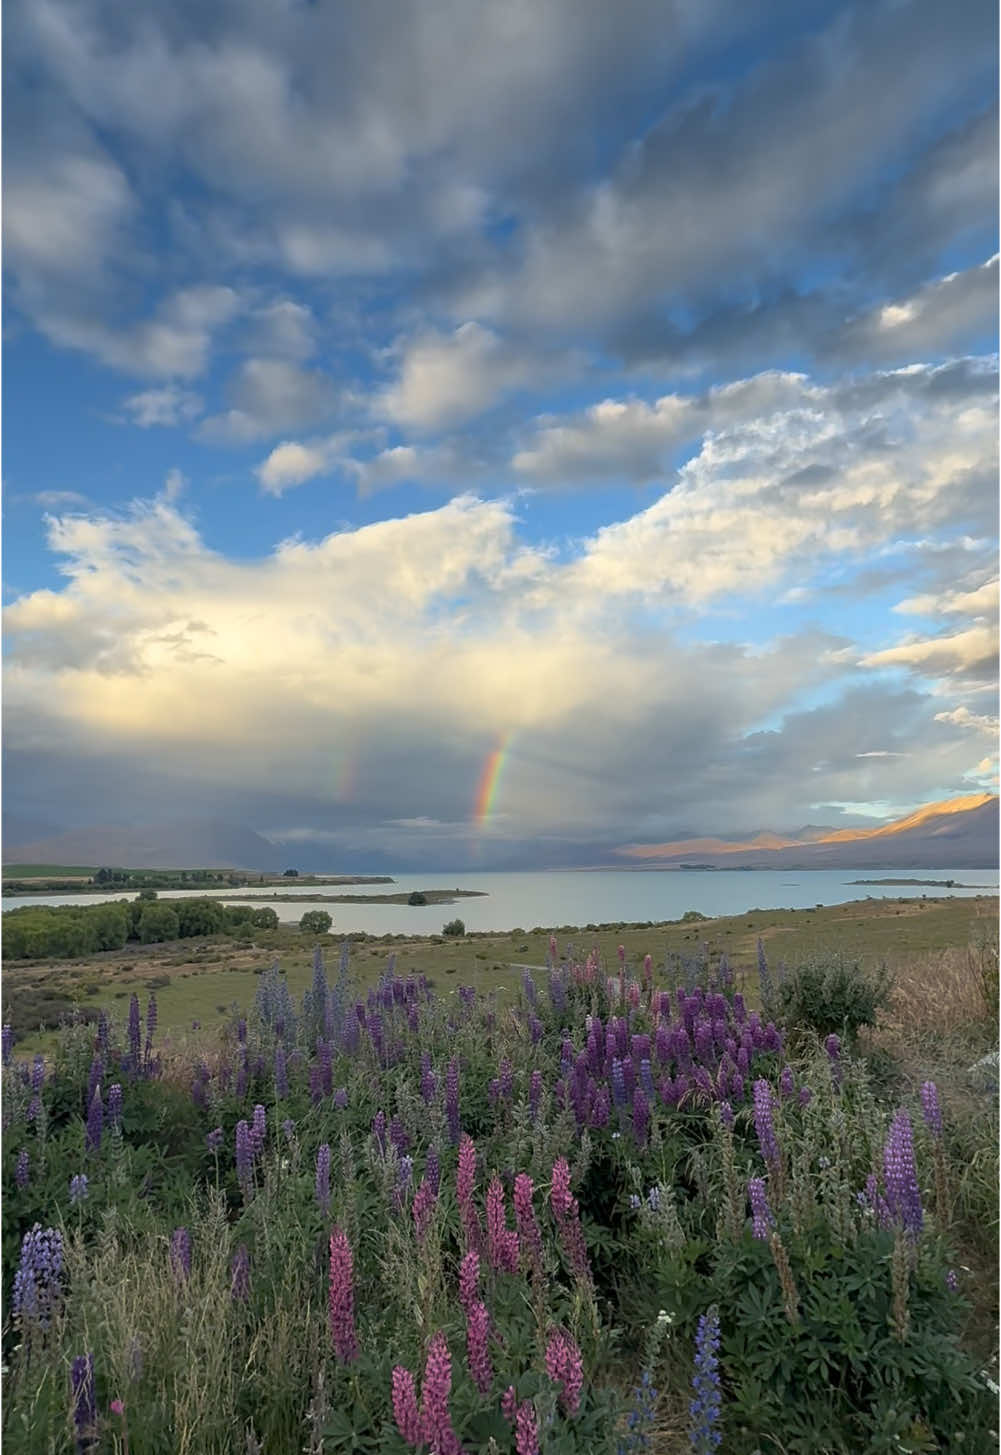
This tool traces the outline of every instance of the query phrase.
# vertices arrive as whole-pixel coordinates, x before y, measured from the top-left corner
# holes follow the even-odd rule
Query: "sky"
[[[115,0],[12,0],[4,14],[4,801],[7,841],[90,824],[151,824],[207,815],[294,843],[344,869],[373,859],[427,869],[607,863],[619,846],[696,835],[877,823],[927,801],[997,789],[997,33],[990,0],[874,0],[861,4],[700,0],[419,0],[277,0],[126,6]]]

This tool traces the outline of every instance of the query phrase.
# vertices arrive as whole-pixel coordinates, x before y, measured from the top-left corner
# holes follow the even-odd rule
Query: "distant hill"
[[[729,841],[718,838],[697,838],[657,845],[633,843],[616,851],[619,856],[640,865],[681,863],[694,859],[714,867],[891,868],[994,868],[998,865],[999,811],[997,795],[978,794],[926,805],[906,817],[872,828],[844,829],[809,827],[787,834],[760,833],[753,838]]]
[[[77,829],[25,843],[3,843],[4,863],[92,864],[98,866],[140,868],[232,868],[272,871],[283,870],[285,850],[249,828],[214,820],[183,820],[168,824],[136,827],[100,826]]]

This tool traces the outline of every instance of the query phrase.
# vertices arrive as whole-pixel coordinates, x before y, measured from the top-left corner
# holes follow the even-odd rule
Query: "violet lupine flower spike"
[[[359,1350],[355,1332],[353,1308],[353,1263],[351,1250],[345,1233],[339,1228],[334,1228],[330,1240],[329,1292],[328,1308],[330,1331],[336,1355],[341,1363],[349,1363],[358,1357]]]
[[[759,1178],[751,1178],[748,1183],[748,1191],[751,1205],[753,1222],[753,1235],[756,1240],[763,1241],[767,1240],[774,1220],[768,1205],[764,1180]]]
[[[942,1139],[943,1131],[943,1125],[936,1084],[931,1081],[927,1081],[920,1087],[920,1093],[923,1117],[929,1131],[936,1140]]]
[[[552,1173],[550,1201],[554,1216],[560,1230],[562,1240],[575,1276],[583,1282],[591,1283],[591,1275],[577,1201],[571,1194],[569,1166],[565,1158],[558,1158],[554,1164]]]
[[[75,1445],[77,1452],[84,1452],[93,1448],[97,1415],[94,1382],[93,1356],[88,1354],[73,1359],[71,1369],[71,1382],[73,1405],[73,1418],[76,1434]]]
[[[479,1392],[484,1395],[488,1393],[492,1383],[493,1375],[488,1346],[490,1322],[485,1303],[477,1300],[471,1304],[467,1311],[467,1356],[470,1375]]]
[[[718,1308],[714,1305],[700,1317],[696,1336],[695,1367],[692,1383],[694,1397],[690,1404],[690,1442],[697,1455],[708,1455],[720,1446],[722,1437],[718,1427],[721,1408],[720,1381],[718,1363],[720,1332]]]
[[[50,1315],[59,1297],[63,1258],[62,1234],[54,1228],[43,1229],[37,1221],[30,1231],[23,1236],[19,1265],[14,1277],[12,1292],[12,1310],[15,1316],[26,1322],[34,1322],[44,1326],[48,1324]]]
[[[176,1279],[180,1282],[186,1282],[190,1276],[191,1266],[191,1249],[190,1236],[186,1228],[180,1227],[175,1230],[170,1240],[170,1261]]]
[[[920,1191],[915,1170],[912,1127],[907,1112],[902,1109],[897,1112],[891,1125],[883,1156],[887,1203],[893,1216],[914,1239],[923,1227],[923,1211]]]

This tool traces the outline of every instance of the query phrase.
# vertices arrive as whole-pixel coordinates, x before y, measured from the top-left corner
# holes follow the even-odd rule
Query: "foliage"
[[[821,1037],[838,1033],[853,1042],[862,1026],[876,1026],[879,1011],[889,1004],[892,987],[885,965],[875,970],[863,968],[860,962],[835,952],[813,958],[787,973],[779,989],[779,999],[784,1021],[790,1028],[811,1030]]]
[[[442,934],[448,937],[462,937],[465,933],[465,926],[463,920],[459,918],[456,918],[443,925]]]
[[[421,892],[415,890],[409,895],[407,903],[411,906],[419,906],[426,905],[428,901],[425,895]]]
[[[316,948],[310,989],[297,1001],[276,964],[261,977],[254,1007],[234,1017],[217,1042],[159,1053],[156,1003],[130,1005],[127,1021],[69,1025],[49,1060],[19,1061],[5,1031],[3,1086],[4,1435],[25,1455],[65,1448],[72,1414],[69,1369],[93,1358],[97,1448],[162,1452],[253,1448],[405,1455],[408,1394],[466,1449],[510,1453],[537,1428],[545,1455],[642,1450],[663,1409],[692,1411],[692,1438],[738,1455],[774,1449],[797,1455],[988,1450],[994,1407],[957,1334],[965,1311],[949,1241],[950,1207],[990,1214],[989,1165],[963,1193],[962,1162],[972,1153],[949,1115],[924,1121],[932,1094],[907,1102],[914,1140],[901,1139],[902,1109],[877,1097],[863,1061],[822,1050],[789,1062],[787,1034],[746,1007],[728,967],[693,961],[633,976],[623,955],[612,978],[594,951],[582,960],[551,946],[546,974],[526,973],[505,1011],[464,984],[438,1002],[425,978],[388,971],[367,995],[354,983],[348,945],[334,969]],[[37,1222],[63,1251],[47,1323],[23,1299],[33,1273],[24,1240]],[[152,903],[140,918],[176,910]]]
[[[299,924],[300,930],[304,933],[319,935],[326,935],[333,924],[332,917],[326,911],[318,910],[306,911],[300,919]]]

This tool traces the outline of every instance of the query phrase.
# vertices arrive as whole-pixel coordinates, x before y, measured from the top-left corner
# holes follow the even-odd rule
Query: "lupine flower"
[[[800,1107],[804,1107],[808,1105],[812,1098],[812,1090],[805,1086],[800,1090],[798,1099]]]
[[[237,1176],[241,1187],[245,1193],[253,1180],[253,1164],[254,1156],[250,1128],[246,1120],[240,1120],[237,1124],[235,1131],[235,1157]]]
[[[427,1153],[425,1169],[425,1176],[433,1197],[437,1199],[440,1189],[440,1169],[438,1153],[436,1148],[432,1146]]]
[[[330,1178],[331,1150],[329,1144],[323,1143],[318,1149],[316,1161],[315,1192],[317,1202],[324,1216],[328,1214],[330,1199]]]
[[[30,1231],[23,1236],[19,1266],[14,1278],[12,1297],[12,1307],[15,1315],[45,1325],[59,1294],[59,1285],[63,1262],[62,1237],[58,1230],[50,1228],[44,1229],[36,1222]]]
[[[831,1034],[824,1040],[825,1049],[829,1059],[831,1076],[835,1086],[840,1085],[842,1077],[842,1069],[840,1057],[841,1051],[841,1044],[840,1039],[836,1034]]]
[[[529,1093],[529,1105],[531,1118],[533,1122],[537,1117],[543,1089],[543,1079],[541,1071],[536,1068],[531,1075]]]
[[[421,1060],[421,1072],[420,1089],[423,1100],[428,1104],[433,1101],[437,1088],[437,1079],[432,1070],[432,1060],[429,1053],[423,1053]]]
[[[86,1174],[76,1174],[69,1182],[69,1197],[71,1205],[75,1205],[85,1200],[88,1194],[88,1179]]]
[[[516,1222],[521,1245],[525,1250],[533,1270],[538,1274],[542,1272],[542,1240],[533,1205],[534,1188],[532,1178],[524,1173],[519,1173],[514,1180],[514,1202]]]
[[[206,1135],[206,1143],[208,1150],[214,1154],[220,1150],[224,1139],[223,1128],[217,1127]]]
[[[554,1384],[559,1385],[559,1398],[567,1415],[573,1417],[579,1412],[581,1391],[583,1387],[583,1365],[581,1352],[573,1338],[561,1328],[552,1332],[547,1343],[545,1358],[547,1374]]]
[[[748,1183],[748,1191],[751,1203],[753,1222],[753,1235],[755,1239],[763,1241],[767,1240],[770,1228],[774,1221],[768,1205],[764,1180],[759,1178],[751,1178]]]
[[[335,1107],[342,1110],[347,1108],[348,1104],[348,1093],[346,1088],[339,1088],[333,1092],[333,1103]]]
[[[464,1133],[459,1146],[457,1174],[457,1196],[460,1208],[469,1204],[472,1200],[476,1169],[476,1148],[471,1138]]]
[[[29,1165],[29,1155],[27,1149],[22,1149],[18,1156],[15,1172],[15,1179],[16,1185],[19,1189],[23,1190],[28,1184],[30,1176]]]
[[[734,1125],[734,1115],[730,1102],[724,1101],[720,1103],[720,1119],[723,1126],[731,1130]]]
[[[577,1202],[570,1192],[570,1180],[569,1167],[565,1158],[558,1158],[554,1164],[551,1185],[551,1206],[562,1236],[564,1246],[576,1276],[585,1281],[590,1281],[590,1271]]]
[[[88,1114],[86,1129],[85,1143],[87,1150],[97,1153],[100,1149],[103,1126],[103,1105],[99,1085],[94,1093]]]
[[[760,1079],[754,1082],[754,1116],[755,1126],[764,1161],[771,1166],[780,1160],[779,1147],[774,1128],[771,1086],[767,1081]]]
[[[71,1381],[73,1405],[73,1419],[76,1432],[76,1450],[80,1452],[90,1449],[95,1430],[96,1416],[96,1404],[94,1382],[93,1357],[89,1354],[75,1357],[71,1366]]]
[[[421,1182],[413,1201],[412,1208],[416,1236],[418,1241],[422,1240],[427,1230],[436,1200],[426,1176]]]
[[[534,1406],[531,1401],[524,1401],[518,1408],[515,1421],[516,1439],[516,1455],[539,1455],[539,1435],[538,1422]]]
[[[632,1403],[627,1421],[627,1434],[625,1440],[619,1442],[616,1455],[631,1455],[635,1452],[648,1449],[650,1443],[649,1432],[655,1420],[658,1391],[653,1387],[650,1369],[644,1369],[642,1373],[640,1383],[633,1391]]]
[[[467,1342],[467,1358],[470,1375],[480,1393],[487,1394],[494,1379],[488,1349],[489,1327],[489,1317],[485,1304],[481,1301],[476,1301],[468,1307],[466,1324]]]
[[[611,1067],[611,1082],[613,1099],[616,1107],[621,1108],[626,1104],[626,1094],[625,1076],[623,1064],[617,1057],[613,1057]]]
[[[923,1214],[920,1191],[915,1172],[912,1128],[907,1112],[901,1108],[894,1118],[883,1154],[886,1199],[892,1214],[913,1237],[919,1233],[923,1224]]]
[[[502,1396],[501,1405],[501,1411],[504,1418],[511,1424],[515,1423],[518,1405],[516,1390],[513,1385],[509,1385]]]
[[[794,1074],[790,1066],[784,1067],[780,1076],[779,1085],[780,1093],[784,1099],[791,1097],[795,1089],[794,1080]]]
[[[289,1088],[285,1050],[279,1045],[275,1048],[274,1068],[275,1091],[277,1099],[282,1099],[288,1096]]]
[[[170,1261],[176,1278],[180,1281],[186,1281],[190,1275],[191,1263],[191,1249],[190,1236],[186,1228],[180,1227],[173,1232],[170,1243]]]
[[[458,1145],[460,1138],[459,1093],[459,1067],[457,1059],[453,1058],[449,1062],[446,1073],[445,1096],[445,1106],[450,1138],[453,1145]]]
[[[700,1317],[696,1337],[695,1368],[692,1385],[695,1397],[690,1404],[690,1441],[693,1449],[700,1455],[707,1455],[720,1446],[722,1437],[718,1427],[721,1407],[720,1381],[718,1369],[718,1354],[720,1335],[718,1310],[715,1305]]]
[[[349,1363],[357,1357],[359,1351],[354,1327],[353,1304],[353,1262],[351,1249],[345,1234],[340,1228],[334,1228],[330,1240],[329,1294],[328,1308],[330,1329],[336,1355],[340,1362]]]
[[[640,1087],[636,1087],[633,1094],[633,1132],[638,1147],[645,1147],[648,1133],[650,1118],[650,1107],[645,1095]]]
[[[948,1290],[953,1293],[958,1292],[958,1278],[955,1269],[948,1269],[945,1275],[945,1283]]]
[[[263,1105],[258,1104],[254,1106],[252,1122],[250,1129],[250,1140],[255,1158],[263,1151],[266,1139],[266,1113]]]
[[[40,1054],[36,1054],[33,1061],[31,1075],[31,1083],[32,1089],[36,1092],[40,1092],[45,1082],[45,1062],[44,1057]]]
[[[246,1244],[240,1243],[234,1253],[230,1263],[231,1281],[231,1297],[234,1302],[245,1302],[249,1299],[250,1287],[250,1266],[249,1253]]]
[[[943,1125],[936,1084],[931,1081],[927,1081],[920,1087],[920,1092],[923,1116],[928,1129],[937,1140],[943,1136]]]
[[[423,1438],[429,1444],[434,1455],[458,1455],[461,1447],[452,1427],[448,1404],[451,1387],[451,1360],[444,1333],[440,1331],[432,1337],[427,1356],[422,1387],[421,1426]]]
[[[891,1226],[892,1218],[888,1204],[879,1192],[877,1178],[873,1173],[867,1177],[865,1193],[860,1195],[863,1203],[867,1202],[875,1214],[877,1223],[880,1228],[887,1228]]]
[[[504,1190],[499,1178],[495,1174],[489,1185],[486,1200],[487,1236],[488,1254],[492,1268],[508,1271],[516,1271],[508,1267],[509,1259],[508,1240],[506,1236],[505,1198]]]
[[[295,1135],[295,1121],[291,1118],[285,1118],[281,1124],[281,1128],[282,1132],[285,1137],[287,1142],[291,1143]]]
[[[460,1263],[459,1280],[459,1299],[461,1307],[468,1314],[469,1309],[477,1299],[478,1295],[480,1260],[477,1252],[472,1249],[465,1254]]]
[[[400,1366],[395,1366],[392,1372],[392,1400],[394,1416],[401,1436],[408,1446],[415,1447],[422,1441],[422,1429],[413,1376],[410,1371]]]

